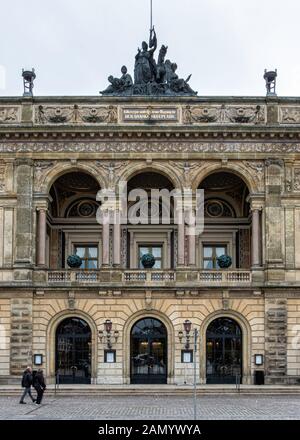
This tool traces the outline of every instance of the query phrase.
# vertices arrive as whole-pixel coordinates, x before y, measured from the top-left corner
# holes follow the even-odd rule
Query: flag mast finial
[[[150,30],[152,30],[153,26],[153,0],[150,0]]]

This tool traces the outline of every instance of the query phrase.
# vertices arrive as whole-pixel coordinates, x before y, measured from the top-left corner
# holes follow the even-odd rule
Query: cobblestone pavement
[[[0,397],[0,420],[47,420],[51,419],[60,420],[80,419],[85,420],[106,420],[110,419],[121,420],[156,420],[163,419],[184,420],[193,419],[193,397],[186,397],[139,396],[125,396],[99,397],[95,396],[87,397],[50,397],[46,395],[42,406],[37,406],[28,401],[27,405],[19,405],[17,397]],[[227,419],[235,420],[242,419],[253,420],[300,419],[300,396],[249,396],[237,395],[235,396],[199,396],[197,400],[198,411],[197,418],[206,420]]]

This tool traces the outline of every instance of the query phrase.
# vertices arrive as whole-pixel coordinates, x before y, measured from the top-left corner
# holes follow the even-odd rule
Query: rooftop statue
[[[176,72],[177,68],[177,64],[165,59],[167,53],[168,47],[163,44],[160,49],[157,62],[153,56],[157,48],[157,38],[154,26],[150,30],[149,44],[143,40],[142,44],[142,48],[138,48],[138,51],[135,57],[134,76],[134,83],[132,77],[128,74],[126,66],[123,66],[121,70],[122,74],[121,78],[116,78],[111,75],[108,78],[110,85],[104,91],[100,92],[102,95],[119,96],[145,95],[172,96],[193,96],[198,93],[193,91],[188,82],[191,78],[191,74],[186,80],[179,78]]]
[[[108,81],[111,83],[104,91],[100,92],[101,94],[106,95],[112,94],[113,95],[121,95],[130,94],[129,92],[133,85],[132,77],[127,72],[127,68],[126,66],[122,66],[121,71],[122,75],[121,78],[116,78],[111,75],[108,77]]]
[[[147,83],[155,81],[156,71],[156,63],[153,56],[155,51],[157,47],[157,41],[156,34],[154,28],[150,31],[150,37],[149,46],[144,40],[142,43],[142,49],[138,48],[138,52],[135,58],[134,79],[136,85],[147,84]]]

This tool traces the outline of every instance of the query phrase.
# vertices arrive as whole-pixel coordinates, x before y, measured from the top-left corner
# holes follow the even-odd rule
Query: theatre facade
[[[0,98],[0,383],[14,383],[27,365],[43,368],[50,384],[58,374],[60,383],[111,384],[190,384],[192,380],[195,359],[198,384],[234,383],[253,384],[263,377],[266,384],[298,384],[300,380],[300,99],[274,96],[261,98],[200,98],[196,96],[163,96],[42,97]],[[128,190],[143,189],[150,195],[150,189],[191,190],[195,199],[197,189],[204,190],[204,230],[198,235],[187,235],[187,225],[174,222],[174,202],[170,206],[171,218],[168,224],[161,221],[163,208],[160,202],[150,208],[160,214],[157,224],[100,224],[95,217],[101,203],[96,199],[99,190],[114,190],[125,180]],[[153,268],[144,267],[143,255],[154,257]],[[230,256],[230,267],[221,267],[221,255]],[[107,209],[117,213],[121,211],[120,205],[111,203]],[[199,333],[194,353],[194,333],[196,328]],[[80,256],[80,267],[73,267],[77,261],[75,255]]]

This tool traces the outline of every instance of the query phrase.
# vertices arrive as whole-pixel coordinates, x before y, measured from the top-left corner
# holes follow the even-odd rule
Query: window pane
[[[212,247],[206,247],[205,245],[204,250],[204,257],[212,257]]]
[[[152,253],[155,258],[161,258],[162,252],[162,248],[160,247],[153,247],[152,249]]]
[[[156,260],[155,263],[154,268],[157,269],[161,269],[161,260]]]
[[[76,254],[80,257],[83,258],[85,255],[85,248],[83,247],[76,247],[75,250]]]
[[[82,260],[82,265],[81,263],[80,269],[86,269],[87,265],[86,266],[87,260]]]
[[[97,258],[98,251],[97,247],[90,247],[88,250],[89,258]]]
[[[226,247],[222,246],[224,247],[217,247],[216,250],[216,256],[218,257],[222,255],[226,254]]]
[[[148,254],[149,252],[149,248],[147,247],[140,247],[139,250],[140,256],[141,258],[144,254]]]
[[[91,269],[97,269],[97,261],[95,260],[88,260],[88,268]]]
[[[207,269],[213,269],[213,261],[211,260],[204,260],[204,268]]]

